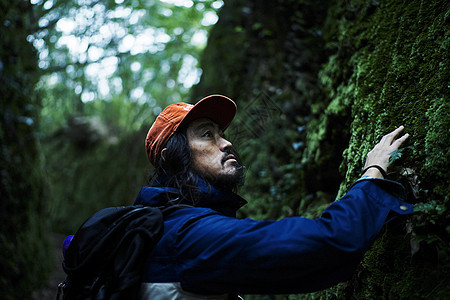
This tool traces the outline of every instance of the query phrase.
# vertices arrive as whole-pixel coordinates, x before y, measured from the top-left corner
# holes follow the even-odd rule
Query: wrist
[[[376,169],[372,168],[373,169],[370,169],[363,173],[362,176],[364,176],[374,178],[383,178],[383,177],[380,171]]]
[[[363,170],[362,175],[363,176],[367,176],[375,178],[386,178],[387,176],[386,172],[384,169],[377,165],[370,165]]]

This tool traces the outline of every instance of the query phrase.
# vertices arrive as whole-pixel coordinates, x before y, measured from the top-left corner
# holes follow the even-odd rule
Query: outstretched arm
[[[409,135],[405,134],[400,137],[398,137],[404,128],[405,127],[401,126],[396,129],[390,133],[384,136],[378,144],[368,153],[365,164],[364,168],[366,171],[361,175],[366,176],[379,178],[383,178],[382,172],[378,169],[376,167],[372,167],[366,170],[370,166],[378,166],[386,172],[389,166],[389,162],[390,154],[399,148]]]

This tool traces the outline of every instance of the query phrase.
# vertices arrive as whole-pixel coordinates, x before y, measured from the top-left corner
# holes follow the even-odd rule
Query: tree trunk
[[[40,148],[37,139],[40,104],[39,98],[34,89],[39,77],[36,52],[31,44],[27,42],[27,37],[36,25],[32,20],[32,7],[28,1],[13,1],[1,0],[0,5],[1,9],[0,26],[1,45],[0,50],[0,125],[0,166],[1,170],[0,179],[0,225],[0,270],[0,294],[3,299],[24,299],[29,297],[32,291],[45,281],[51,268],[52,255],[49,253],[50,239],[48,235],[46,203]]]

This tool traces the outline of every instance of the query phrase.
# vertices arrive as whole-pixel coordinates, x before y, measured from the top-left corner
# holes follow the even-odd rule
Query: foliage
[[[171,1],[108,1],[88,0],[70,1],[66,0],[50,1],[35,0],[36,4],[35,9],[39,19],[40,30],[28,38],[40,52],[39,65],[47,75],[42,78],[41,85],[46,94],[43,112],[43,130],[50,130],[61,127],[69,116],[86,114],[84,103],[98,99],[109,101],[118,101],[120,105],[125,105],[129,102],[145,103],[149,106],[147,114],[159,113],[161,107],[184,99],[189,87],[198,80],[198,73],[202,71],[196,67],[197,58],[206,41],[208,28],[215,20],[213,1],[204,1],[198,2],[189,7],[170,4]],[[142,125],[143,120],[136,120],[129,129],[134,130]]]
[[[311,217],[317,215],[316,206],[323,207],[335,197],[329,195],[336,192],[341,179],[337,171],[340,154],[345,146],[345,137],[342,142],[334,138],[329,140],[328,146],[336,151],[330,151],[327,158],[318,163],[303,158],[307,139],[311,139],[317,134],[307,128],[313,123],[311,116],[319,114],[324,99],[317,73],[327,57],[321,30],[326,14],[326,1],[281,1],[277,3],[264,3],[248,1],[228,1],[221,11],[219,21],[211,32],[209,40],[201,61],[203,71],[200,84],[193,89],[194,98],[203,94],[220,93],[228,95],[238,102],[239,107],[238,116],[228,131],[228,135],[240,151],[247,165],[246,189],[243,195],[252,200],[244,210],[242,216],[250,215],[255,218],[277,218],[298,214],[298,209],[306,210]],[[318,186],[317,183],[328,181],[328,186]],[[310,170],[310,177],[304,177],[306,170]],[[313,203],[313,199],[319,200]]]
[[[201,71],[197,66],[198,55],[206,43],[208,28],[218,19],[214,11],[223,4],[219,1],[98,1],[94,0],[82,1],[35,1],[35,10],[39,20],[39,30],[27,39],[40,51],[39,65],[44,73],[38,85],[43,98],[41,133],[51,194],[50,213],[54,230],[60,232],[73,232],[87,216],[104,206],[131,204],[144,182],[150,167],[143,150],[146,131],[162,107],[171,103],[184,100],[190,87],[198,81]]]
[[[445,283],[448,279],[450,266],[448,214],[449,104],[445,96],[448,91],[448,17],[448,4],[444,1],[384,1],[277,1],[266,3],[247,1],[228,1],[221,11],[219,22],[213,29],[201,62],[204,70],[200,84],[193,89],[193,96],[215,92],[227,94],[237,101],[240,111],[234,126],[227,135],[234,137],[245,161],[249,162],[244,194],[251,202],[241,215],[263,218],[278,218],[298,214],[314,217],[331,201],[343,195],[353,181],[358,178],[367,153],[384,134],[403,123],[411,138],[408,146],[394,154],[395,165],[389,177],[400,181],[408,188],[408,200],[416,204],[416,215],[389,224],[366,256],[354,278],[347,283],[326,291],[300,296],[298,298],[445,298],[449,291]]]
[[[0,48],[0,93],[2,97],[0,104],[0,205],[0,221],[1,225],[0,236],[0,292],[2,299],[24,299],[49,276],[51,258],[48,254],[51,239],[46,233],[49,224],[43,216],[47,215],[45,185],[42,175],[42,165],[40,149],[36,134],[39,123],[40,98],[34,89],[34,85],[39,79],[36,53],[33,48],[26,40],[27,35],[34,30],[32,7],[25,1],[0,1],[0,34],[2,41]]]
[[[414,149],[412,148],[414,147],[411,146],[402,148],[396,150],[391,153],[390,152],[389,165],[393,164],[396,160],[398,160],[403,156],[403,152],[408,149]]]
[[[95,212],[105,207],[127,205],[132,204],[139,190],[145,182],[149,164],[144,152],[142,138],[146,133],[145,129],[126,135],[122,135],[119,139],[113,140],[103,137],[96,142],[87,145],[84,138],[80,145],[74,144],[74,138],[64,136],[46,143],[46,153],[53,153],[51,169],[48,173],[48,180],[53,183],[51,190],[53,200],[50,213],[54,230],[61,232],[75,232],[82,222]]]
[[[449,256],[448,197],[449,120],[448,85],[448,4],[441,0],[424,1],[300,0],[255,1],[247,0],[228,0],[220,10],[218,23],[211,29],[208,44],[201,57],[201,71],[196,64],[209,26],[206,16],[219,6],[217,1],[184,1],[192,7],[177,6],[167,1],[32,0],[36,21],[17,12],[24,2],[13,6],[2,1],[2,35],[15,51],[1,51],[2,90],[8,102],[2,102],[2,163],[8,167],[7,174],[24,173],[17,177],[2,177],[2,188],[17,189],[18,199],[30,194],[37,199],[48,199],[53,230],[72,233],[86,217],[101,207],[131,203],[149,170],[143,149],[143,138],[155,115],[166,105],[190,96],[191,101],[212,93],[222,93],[238,101],[239,112],[228,134],[247,163],[246,187],[240,193],[250,201],[240,216],[277,219],[295,215],[315,217],[331,202],[343,195],[353,181],[358,177],[367,153],[384,133],[403,123],[411,136],[409,146],[394,155],[396,159],[391,178],[401,181],[408,189],[408,200],[416,204],[416,215],[389,223],[385,228],[351,280],[334,288],[306,295],[251,296],[247,299],[388,298],[444,298],[448,296]],[[39,67],[43,73],[38,88],[43,98],[39,136],[42,142],[50,195],[46,197],[40,175],[39,149],[35,145],[33,131],[37,126],[39,101],[31,87],[37,80],[35,63],[24,40],[25,36],[39,52]],[[31,212],[20,215],[25,218],[24,236],[15,236],[16,241],[32,241],[28,236],[42,236],[42,223],[29,232],[25,229],[45,208],[44,202],[29,202]],[[45,269],[46,259],[41,259],[28,274],[21,274],[24,261],[5,264],[15,280],[32,284],[19,290],[25,292],[37,284],[39,276],[20,281],[20,276],[30,276],[39,268]],[[35,246],[38,258],[45,248],[27,244],[27,250],[4,241],[9,250],[27,257]],[[2,205],[12,205],[3,210],[2,219],[13,220],[4,214],[24,207],[13,201],[2,201]],[[33,36],[18,28],[30,21],[40,24]],[[26,178],[35,183],[30,185],[15,178]],[[201,73],[201,82],[189,91],[190,86],[198,81]],[[20,164],[21,168],[12,169],[12,163]],[[13,285],[2,277],[2,284]],[[12,24],[16,30],[6,31]]]
[[[1,258],[0,293],[3,299],[25,299],[48,278],[53,256],[49,242],[51,230],[73,233],[89,214],[102,207],[131,203],[145,179],[149,164],[143,150],[143,142],[146,131],[161,107],[185,98],[190,86],[198,80],[201,71],[197,66],[198,56],[205,44],[208,29],[217,19],[215,10],[222,5],[221,1],[198,1],[175,5],[172,1],[22,0],[18,1],[0,1],[0,35],[2,39],[0,50],[0,70],[2,99],[0,105],[1,224],[0,243]]]

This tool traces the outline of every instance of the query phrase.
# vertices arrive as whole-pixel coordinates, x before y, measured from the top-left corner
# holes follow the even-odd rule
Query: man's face
[[[226,187],[230,187],[237,184],[242,180],[243,168],[237,161],[238,157],[233,151],[231,143],[225,139],[224,134],[217,124],[210,120],[205,118],[201,118],[190,123],[187,128],[187,135],[190,148],[192,152],[193,168],[199,175],[210,181]]]

